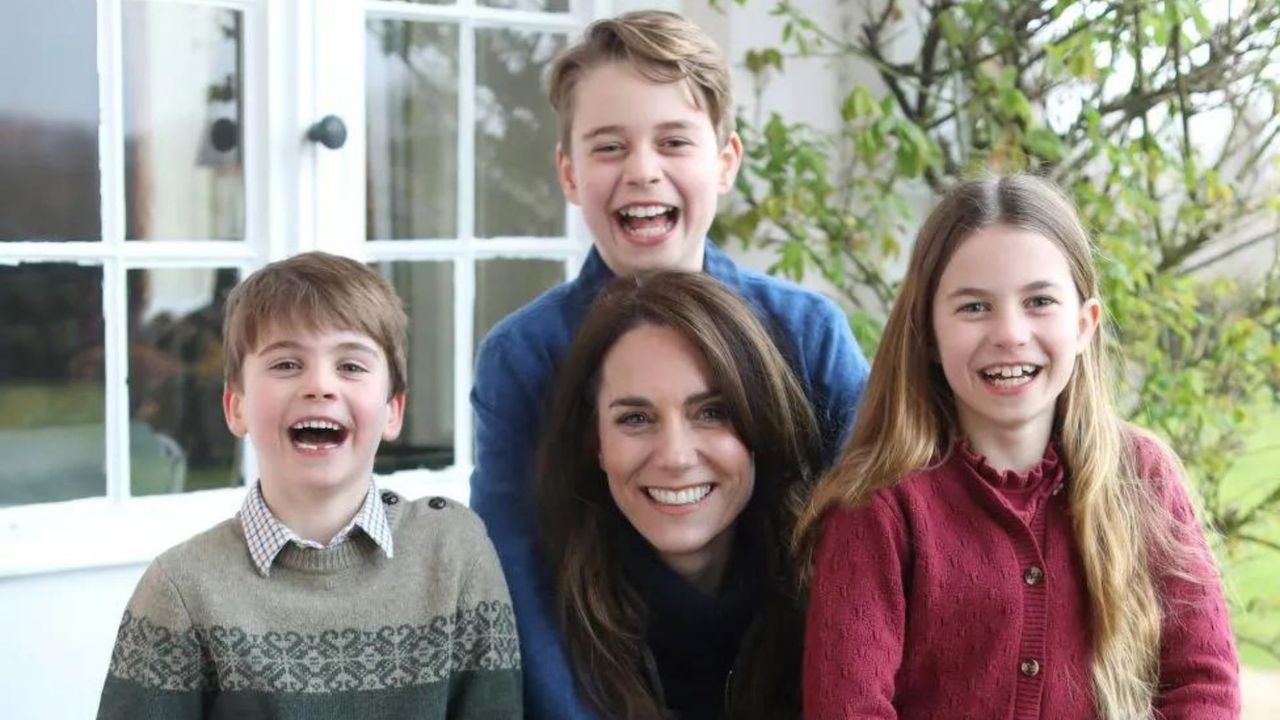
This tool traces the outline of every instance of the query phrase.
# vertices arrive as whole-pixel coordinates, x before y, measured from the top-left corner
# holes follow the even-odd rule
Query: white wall
[[[121,614],[145,566],[136,565],[35,576],[0,579],[0,708],[5,720],[81,720],[94,717]]]

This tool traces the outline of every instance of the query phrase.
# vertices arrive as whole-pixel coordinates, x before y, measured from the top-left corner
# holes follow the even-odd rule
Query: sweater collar
[[[1063,471],[1056,440],[1052,440],[1047,444],[1042,458],[1038,464],[1023,472],[1012,470],[1000,471],[991,466],[985,456],[974,450],[967,440],[960,440],[957,444],[957,450],[962,461],[987,483],[1000,490],[1030,490],[1047,483],[1055,484],[1062,479]]]
[[[388,516],[372,478],[368,490],[359,510],[349,523],[326,545],[301,538],[277,518],[266,504],[261,492],[260,481],[256,482],[246,497],[240,513],[240,519],[253,565],[263,577],[268,577],[272,566],[278,556],[291,544],[302,550],[324,551],[329,553],[345,545],[354,530],[359,528],[378,546],[387,558],[393,558],[393,540]]]
[[[665,683],[673,670],[672,658],[696,672],[705,672],[721,681],[736,656],[742,637],[762,604],[766,592],[763,554],[746,532],[738,532],[720,593],[714,596],[704,594],[669,567],[643,537],[624,520],[619,545],[623,570],[628,582],[640,597],[647,611],[646,639],[656,658]]]

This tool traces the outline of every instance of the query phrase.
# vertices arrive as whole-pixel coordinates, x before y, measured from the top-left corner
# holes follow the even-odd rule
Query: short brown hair
[[[596,21],[587,27],[582,39],[562,52],[552,63],[550,75],[550,100],[560,119],[560,143],[566,151],[570,146],[576,86],[585,73],[601,65],[612,63],[626,63],[648,80],[656,83],[688,82],[699,105],[704,104],[721,145],[730,137],[734,127],[730,71],[723,52],[703,30],[681,15],[667,11],[643,10]]]
[[[406,317],[401,300],[388,282],[371,268],[353,259],[322,252],[308,252],[269,264],[255,272],[231,291],[226,304],[223,329],[224,357],[224,381],[235,390],[240,388],[244,358],[253,352],[266,329],[272,327],[313,330],[336,329],[359,332],[369,336],[381,347],[388,361],[392,396],[406,391]]]

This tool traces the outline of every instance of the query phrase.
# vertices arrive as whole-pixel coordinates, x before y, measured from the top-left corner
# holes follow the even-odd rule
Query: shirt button
[[[1034,678],[1040,673],[1040,665],[1036,660],[1027,658],[1023,660],[1020,665],[1020,672],[1025,676],[1029,678]]]
[[[1036,586],[1043,580],[1044,576],[1042,569],[1036,566],[1029,566],[1024,572],[1023,578],[1025,583],[1029,586]]]
[[[436,510],[444,509],[448,503],[444,498],[438,497],[433,497],[428,502],[429,507]]]
[[[396,505],[399,501],[399,497],[390,491],[385,491],[381,494],[381,498],[385,505]]]

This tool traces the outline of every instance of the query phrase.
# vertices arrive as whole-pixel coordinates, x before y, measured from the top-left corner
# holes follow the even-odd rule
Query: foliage
[[[732,207],[717,219],[716,237],[774,251],[773,271],[798,279],[817,271],[845,300],[856,334],[869,350],[876,345],[878,325],[895,296],[904,248],[922,217],[920,202],[979,172],[1029,170],[1048,176],[1069,190],[1098,243],[1106,306],[1126,365],[1124,396],[1131,419],[1164,435],[1181,454],[1201,492],[1207,517],[1221,534],[1227,555],[1241,548],[1280,553],[1270,531],[1280,523],[1280,468],[1262,473],[1267,492],[1243,507],[1221,492],[1222,481],[1239,455],[1259,409],[1280,401],[1280,243],[1277,239],[1280,102],[1280,1],[1196,2],[1192,0],[848,0],[843,28],[826,26],[788,0],[767,0],[782,29],[777,46],[751,50],[745,59],[759,93],[796,57],[823,57],[875,80],[831,99],[840,117],[837,130],[824,132],[776,113],[741,124],[747,153]],[[1280,656],[1280,632],[1270,637],[1241,637],[1241,641]],[[1247,278],[1227,265],[1258,256]]]

